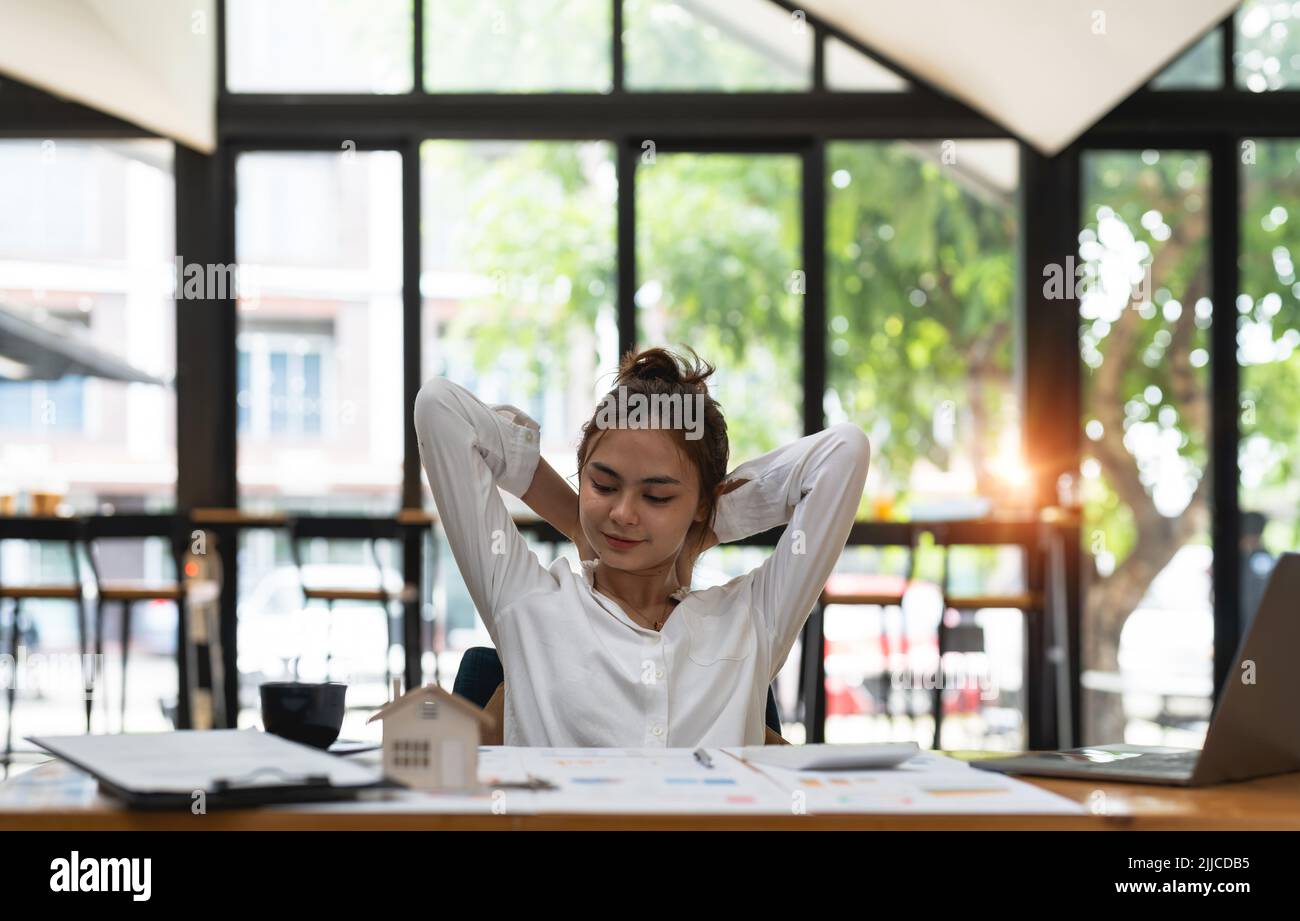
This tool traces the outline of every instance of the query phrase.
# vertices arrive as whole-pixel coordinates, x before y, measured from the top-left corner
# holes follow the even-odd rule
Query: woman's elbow
[[[433,377],[424,382],[417,394],[414,404],[413,420],[416,432],[422,435],[434,428],[439,417],[445,414],[453,403],[455,385],[445,377]]]
[[[420,415],[422,410],[427,411],[444,404],[453,385],[450,380],[444,377],[439,376],[430,378],[422,384],[415,400],[416,414]]]
[[[854,460],[855,471],[864,477],[869,466],[871,455],[871,444],[868,436],[861,426],[852,422],[843,422],[836,425],[834,429]]]

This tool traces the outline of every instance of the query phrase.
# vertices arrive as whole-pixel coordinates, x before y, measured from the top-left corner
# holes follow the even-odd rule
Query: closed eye
[[[592,487],[599,493],[604,494],[608,494],[616,491],[616,487],[606,486],[602,485],[592,480]],[[643,497],[656,504],[666,504],[676,497],[659,497],[647,495]]]

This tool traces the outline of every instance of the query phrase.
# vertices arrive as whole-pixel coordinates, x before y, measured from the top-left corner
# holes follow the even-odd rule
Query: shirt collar
[[[581,563],[583,578],[587,585],[594,591],[594,571],[598,564],[598,560],[582,560]],[[685,599],[691,590],[687,585],[671,593],[670,597],[677,598],[679,601]]]

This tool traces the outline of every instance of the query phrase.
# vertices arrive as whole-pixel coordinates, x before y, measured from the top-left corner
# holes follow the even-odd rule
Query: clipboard
[[[97,779],[102,790],[132,808],[145,810],[190,809],[200,793],[206,809],[214,809],[350,799],[367,790],[398,788],[381,770],[254,729],[237,730],[183,730],[155,733],[26,737],[29,741]]]

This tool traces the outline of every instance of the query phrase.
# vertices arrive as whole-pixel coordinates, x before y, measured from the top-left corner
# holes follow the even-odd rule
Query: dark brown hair
[[[626,387],[626,395],[641,394],[648,398],[657,394],[669,395],[680,394],[684,400],[703,393],[702,437],[695,439],[686,438],[684,420],[672,418],[665,424],[680,449],[695,466],[699,477],[700,501],[704,503],[706,512],[705,524],[712,528],[717,503],[716,488],[725,480],[729,459],[729,444],[726,422],[719,404],[709,395],[706,380],[717,370],[687,346],[694,361],[659,347],[648,348],[639,352],[629,351],[622,358],[614,385],[598,405],[590,420],[582,426],[582,435],[577,454],[579,479],[595,436],[605,430],[597,421],[606,400],[617,399],[619,387]]]

